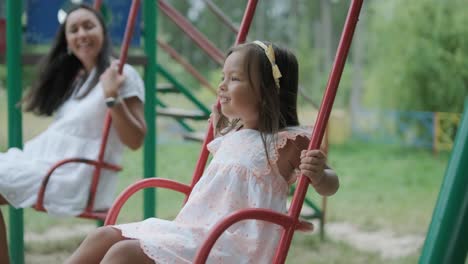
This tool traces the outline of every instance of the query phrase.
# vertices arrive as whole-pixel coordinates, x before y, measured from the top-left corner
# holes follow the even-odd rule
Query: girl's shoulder
[[[295,126],[293,127],[287,127],[279,131],[277,135],[277,148],[282,148],[286,146],[288,142],[295,142],[300,143],[305,141],[309,141],[311,137],[313,128],[312,126]]]
[[[253,149],[256,145],[261,144],[260,132],[256,130],[250,129],[242,129],[238,130],[230,130],[225,134],[219,135],[212,140],[207,146],[208,150],[212,153],[216,153],[219,148],[220,148],[222,144],[226,148],[232,148],[238,151],[244,151]],[[255,148],[255,154],[257,152]]]
[[[300,161],[300,155],[302,150],[307,149],[309,144],[312,131],[312,127],[297,126],[299,127],[288,127],[282,130],[278,133],[278,137],[275,150],[277,158],[276,163],[278,167],[280,173],[285,179],[290,184],[294,182],[296,178],[296,170],[299,165]]]

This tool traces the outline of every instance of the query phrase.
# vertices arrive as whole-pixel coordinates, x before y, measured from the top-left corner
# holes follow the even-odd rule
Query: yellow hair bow
[[[267,46],[262,42],[257,40],[256,40],[252,42],[261,47],[264,51],[271,64],[272,68],[272,74],[274,78],[275,82],[276,85],[278,89],[280,88],[279,79],[280,77],[281,79],[282,75],[276,63],[275,62],[275,55],[273,47],[271,44]]]

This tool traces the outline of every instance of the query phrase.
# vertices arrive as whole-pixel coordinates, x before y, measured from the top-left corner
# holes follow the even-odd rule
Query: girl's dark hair
[[[72,94],[77,78],[85,78],[87,74],[79,74],[85,70],[82,64],[75,55],[68,53],[66,34],[65,35],[67,19],[59,26],[59,28],[50,51],[40,63],[38,73],[39,77],[37,83],[33,85],[22,101],[25,111],[31,111],[39,115],[44,115],[51,116]],[[85,91],[80,94],[79,98],[84,98],[98,82],[100,76],[110,64],[110,60],[112,49],[110,38],[103,18],[100,13],[90,6],[85,4],[79,4],[71,7],[67,13],[68,15],[79,9],[86,9],[95,15],[99,22],[103,30],[103,42],[101,50],[97,57],[96,72],[93,78],[87,87],[84,87]]]
[[[233,47],[228,51],[227,56],[235,52],[241,51],[244,53],[245,63],[244,69],[246,69],[250,85],[258,94],[261,99],[259,103],[259,119],[258,130],[260,131],[265,148],[266,153],[268,158],[267,144],[266,139],[268,134],[276,135],[278,131],[286,127],[299,125],[297,110],[298,76],[298,63],[294,54],[287,49],[273,45],[276,61],[282,76],[279,80],[280,87],[278,88],[275,83],[272,72],[272,66],[263,49],[255,43],[247,43]],[[237,126],[237,121],[233,121],[227,128],[222,130],[223,134],[229,132]],[[222,116],[218,124],[222,126],[228,123],[226,117]],[[262,41],[267,46],[272,43]],[[218,127],[218,132],[221,132],[221,127]]]

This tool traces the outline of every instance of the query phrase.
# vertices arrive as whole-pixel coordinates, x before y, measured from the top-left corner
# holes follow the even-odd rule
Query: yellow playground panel
[[[458,127],[460,122],[461,114],[457,113],[435,112],[434,115],[434,136],[433,138],[434,142],[433,144],[434,152],[445,151],[449,151],[452,149],[456,131]]]

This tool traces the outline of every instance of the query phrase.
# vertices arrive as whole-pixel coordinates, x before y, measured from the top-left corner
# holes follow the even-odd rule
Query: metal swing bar
[[[307,224],[299,220],[299,216],[305,197],[309,183],[308,177],[301,175],[295,192],[292,201],[289,211],[287,215],[279,213],[275,211],[264,209],[252,209],[240,210],[228,216],[222,221],[216,224],[206,240],[197,253],[194,263],[200,264],[205,263],[211,249],[217,240],[227,228],[240,221],[250,219],[256,219],[274,223],[283,227],[283,231],[276,252],[274,259],[274,263],[284,263],[292,240],[293,235],[295,230],[304,228]],[[324,96],[319,111],[312,134],[312,138],[310,143],[308,149],[319,149],[331,111],[345,63],[362,5],[363,0],[353,0],[350,6],[338,48],[336,57],[331,71]]]

